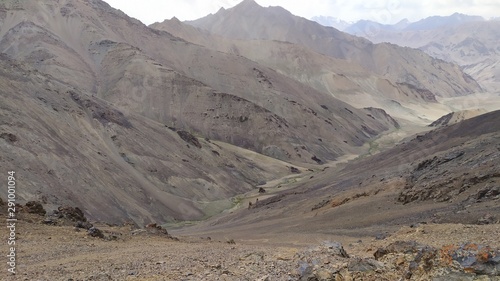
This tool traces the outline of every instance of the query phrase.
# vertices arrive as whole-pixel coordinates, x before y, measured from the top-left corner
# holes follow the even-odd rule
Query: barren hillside
[[[463,71],[479,82],[484,89],[493,93],[498,93],[498,87],[500,79],[500,72],[498,63],[500,51],[497,43],[499,38],[498,31],[500,26],[500,22],[494,20],[486,21],[472,18],[467,22],[437,26],[432,28],[391,31],[387,30],[379,30],[373,33],[360,33],[359,35],[365,37],[375,43],[382,42],[390,42],[402,46],[406,46],[420,49],[433,57],[458,64],[462,67]]]
[[[241,56],[224,53],[187,42],[168,33],[151,29],[100,1],[71,0],[59,2],[23,2],[20,8],[13,7],[15,1],[5,3],[0,45],[1,50],[10,56],[75,87],[111,102],[122,110],[135,112],[155,121],[249,149],[282,160],[315,163],[312,158],[320,154],[323,161],[333,160],[346,153],[357,153],[361,145],[382,132],[394,128],[390,120],[375,120],[367,115],[366,111],[353,108],[328,94],[320,92],[306,85]]]

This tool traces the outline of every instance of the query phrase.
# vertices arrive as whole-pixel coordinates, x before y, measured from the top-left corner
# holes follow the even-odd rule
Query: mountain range
[[[239,197],[265,188],[279,192],[295,185],[283,187],[274,185],[298,174],[311,177],[348,160],[374,153],[381,139],[390,135],[399,140],[416,131],[428,130],[431,122],[453,110],[440,100],[466,97],[483,91],[481,85],[454,63],[431,57],[422,51],[386,43],[377,44],[293,15],[280,7],[265,8],[250,0],[195,21],[183,22],[173,19],[147,26],[100,0],[28,1],[9,0],[0,3],[0,79],[1,109],[0,140],[2,169],[17,169],[20,201],[38,200],[51,209],[61,205],[78,205],[92,219],[116,223],[131,220],[139,226],[152,221],[164,223],[205,219],[239,204]],[[303,188],[320,185],[302,179]]]
[[[432,16],[413,23],[405,21],[392,25],[385,25],[364,19],[341,30],[354,35],[363,37],[375,43],[388,42],[401,46],[405,46],[422,50],[432,57],[460,65],[464,71],[481,84],[486,91],[497,93],[499,84],[498,55],[499,51],[497,47],[499,22],[493,19],[487,20],[481,17],[455,13],[449,16]]]

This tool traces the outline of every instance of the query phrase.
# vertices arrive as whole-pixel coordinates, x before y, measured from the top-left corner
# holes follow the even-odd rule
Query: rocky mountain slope
[[[382,76],[366,70],[360,65],[348,60],[335,58],[321,54],[299,44],[269,40],[246,40],[226,38],[219,35],[212,34],[181,22],[176,19],[172,19],[150,25],[153,28],[168,32],[187,41],[195,43],[221,52],[243,56],[275,70],[281,74],[305,84],[329,96],[333,96],[357,108],[377,107],[382,108],[392,116],[412,122],[429,122],[449,111],[436,102],[434,94],[424,91],[417,91],[407,85],[394,83]]]
[[[470,118],[486,113],[486,110],[483,110],[480,109],[476,110],[466,110],[454,112],[445,115],[441,117],[429,125],[431,127],[436,127],[445,126],[457,123]]]
[[[150,221],[170,222],[203,218],[231,207],[235,195],[254,190],[258,184],[290,174],[291,165],[276,159],[313,164],[329,162],[345,154],[358,154],[364,150],[362,145],[386,130],[395,129],[398,125],[391,117],[383,114],[373,115],[370,110],[358,109],[244,57],[223,53],[187,42],[166,32],[151,29],[101,1],[68,0],[64,1],[7,1],[0,4],[0,27],[2,118],[2,169],[18,168],[23,189],[18,195],[20,200],[42,200],[46,205],[77,204],[93,219],[115,222],[131,219],[140,224]]]
[[[365,111],[356,109],[334,98],[243,57],[220,52],[187,42],[168,33],[151,29],[117,11],[100,1],[74,1],[55,2],[42,2],[24,3],[21,9],[11,9],[12,1],[6,4],[1,34],[0,49],[13,58],[34,65],[37,69],[113,103],[123,110],[136,112],[153,120],[175,127],[195,132],[203,136],[251,149],[279,159],[315,163],[311,158],[315,155],[323,155],[323,160],[332,160],[345,153],[354,153],[360,145],[381,132],[392,128],[390,120],[375,120],[369,117]],[[301,153],[296,153],[297,147],[305,147]],[[322,120],[311,125],[312,120]],[[34,19],[25,22],[26,17]]]
[[[280,7],[271,7],[265,8],[260,6],[252,0],[246,0],[236,6],[226,10],[222,9],[215,14],[193,21],[185,22],[194,26],[228,38],[252,40],[257,39],[284,41],[301,45],[322,54],[356,63],[364,68],[388,79],[393,83],[406,87],[406,91],[443,97],[458,96],[482,90],[480,86],[472,79],[461,71],[458,66],[434,59],[422,52],[389,44],[373,44],[366,40],[343,33],[330,27],[325,27],[306,19],[294,16],[287,11]]]
[[[294,189],[274,193],[270,196],[261,197],[257,195],[251,196],[252,202],[257,201],[248,209],[221,215],[205,224],[179,231],[179,233],[199,232],[204,235],[212,235],[226,231],[246,238],[246,232],[252,232],[254,237],[271,240],[274,234],[284,235],[298,239],[308,234],[340,234],[350,236],[363,234],[376,236],[391,232],[399,226],[420,223],[494,223],[498,221],[500,192],[499,194],[500,173],[498,161],[500,155],[499,128],[500,110],[485,114],[417,136],[394,147],[373,156],[356,159],[341,167],[329,167],[315,173],[308,174],[290,184]]]
[[[12,0],[0,2],[0,172],[16,171],[16,231],[2,227],[1,236],[16,236],[17,275],[1,275],[1,280],[285,280],[396,280],[402,277],[413,280],[498,280],[499,258],[500,110],[463,120],[474,112],[464,112],[441,119],[440,127],[424,134],[428,123],[450,110],[455,98],[481,89],[454,64],[446,63],[410,49],[386,44],[376,45],[290,15],[279,8],[265,9],[248,0],[238,6],[203,19],[235,26],[212,26],[216,29],[239,30],[244,39],[218,37],[174,20],[148,27],[99,0],[20,1]],[[0,189],[0,216],[7,220],[7,189]],[[393,137],[401,137],[413,131],[421,132],[396,145],[390,139],[382,150],[379,145]],[[397,120],[387,113],[397,113]]]
[[[232,206],[231,197],[254,189],[259,183],[290,172],[287,164],[267,157],[234,150],[227,145],[196,137],[185,131],[173,129],[135,113],[122,111],[112,104],[59,81],[28,66],[21,64],[2,55],[0,61],[1,109],[2,123],[0,127],[1,171],[14,170],[18,178],[18,200],[39,200],[50,206],[69,204],[79,206],[93,219],[111,222],[132,220],[139,224],[155,221],[172,221],[198,219]]]
[[[13,166],[22,168],[20,183],[26,187],[19,195],[20,200],[41,200],[48,206],[70,203],[79,205],[94,219],[116,222],[131,219],[140,224],[150,221],[169,222],[202,219],[238,204],[236,195],[257,192],[257,186],[310,169],[314,172],[329,162],[365,153],[368,145],[383,132],[399,129],[400,124],[383,110],[371,107],[356,108],[321,89],[344,79],[339,68],[346,68],[350,77],[345,82],[344,97],[354,87],[366,97],[372,84],[356,85],[374,79],[376,96],[387,90],[389,98],[400,93],[411,95],[415,106],[422,100],[433,103],[434,93],[407,82],[392,82],[386,74],[366,73],[366,67],[352,57],[376,55],[355,49],[348,57],[338,58],[308,50],[305,46],[287,48],[287,43],[279,42],[263,54],[279,51],[288,55],[277,57],[273,63],[265,63],[265,57],[251,56],[252,51],[242,44],[235,47],[250,57],[192,43],[173,34],[148,27],[99,0],[68,0],[64,1],[5,1],[0,6],[0,33],[2,101],[2,167]],[[464,95],[477,89],[475,82],[467,79],[455,66],[436,61],[436,67],[428,71],[443,73],[433,90],[440,88],[443,96]],[[326,86],[310,78],[301,81],[297,71],[302,64],[275,66],[292,59],[290,55],[300,56],[301,52],[312,58],[311,67],[324,61],[324,71],[339,79],[327,80]],[[378,47],[368,42],[333,31],[343,44],[371,49]],[[246,5],[271,12],[246,0],[232,11],[238,11]],[[318,28],[307,21],[300,22],[306,27]],[[318,29],[330,37],[331,29]],[[327,66],[330,62],[339,64],[332,69]],[[298,19],[289,15],[280,19]],[[420,54],[425,62],[430,58]],[[359,80],[353,78],[359,70]]]
[[[500,25],[500,21],[490,20],[486,21],[479,17],[468,16],[462,15],[461,20],[456,19],[459,15],[454,15],[447,17],[440,17],[435,20],[441,20],[442,24],[433,25],[432,27],[427,23],[427,28],[418,28],[419,24],[413,28],[409,28],[401,30],[376,29],[374,32],[362,32],[356,35],[362,36],[373,42],[390,42],[402,46],[406,46],[419,49],[436,58],[455,63],[461,66],[463,70],[481,84],[484,89],[494,93],[498,93],[499,73],[498,60],[499,52],[497,44],[498,40],[498,29]]]

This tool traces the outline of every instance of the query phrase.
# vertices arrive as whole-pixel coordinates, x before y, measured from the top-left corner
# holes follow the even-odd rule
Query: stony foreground
[[[86,223],[77,223],[78,227],[72,226],[66,217],[57,219],[53,217],[34,214],[22,214],[16,228],[17,264],[17,275],[13,276],[3,272],[1,280],[225,280],[500,280],[500,225],[421,224],[403,227],[391,236],[360,240],[355,243],[345,243],[326,241],[307,246],[288,245],[284,243],[278,246],[262,242],[204,237],[172,237],[161,227],[153,225],[140,229],[129,226],[109,226],[99,224],[92,228]],[[101,235],[95,235],[97,228]],[[4,238],[8,233],[1,233]]]

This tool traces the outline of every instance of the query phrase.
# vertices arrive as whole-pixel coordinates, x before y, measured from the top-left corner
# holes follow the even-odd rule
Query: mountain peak
[[[261,7],[258,3],[253,0],[244,0],[237,5],[235,6],[241,6],[239,5],[248,6],[256,6]]]
[[[232,8],[235,10],[244,10],[244,11],[248,10],[252,10],[259,9],[263,8],[263,7],[253,0],[244,0]]]

